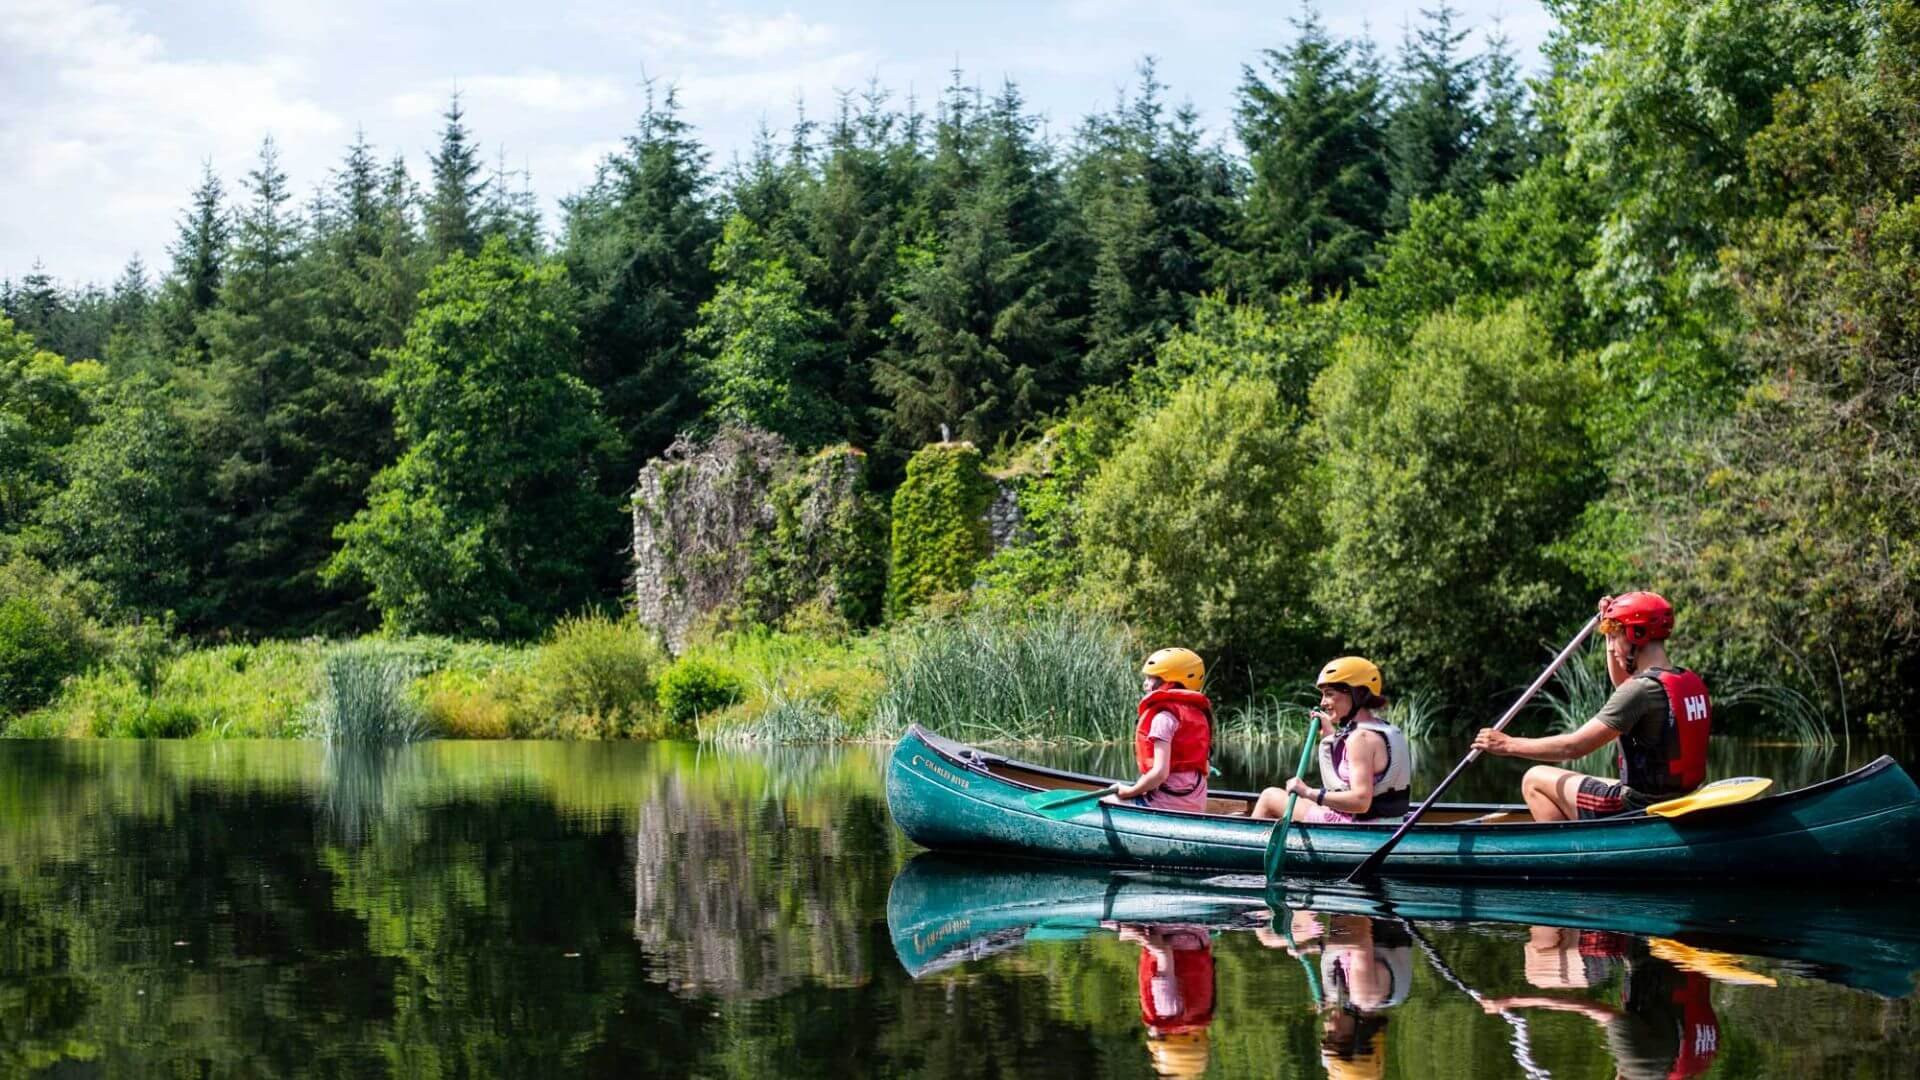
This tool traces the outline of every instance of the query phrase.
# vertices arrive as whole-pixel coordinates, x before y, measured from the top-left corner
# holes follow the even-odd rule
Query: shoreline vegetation
[[[454,96],[426,176],[357,136],[328,177],[288,177],[270,136],[249,168],[208,161],[162,268],[134,261],[112,286],[60,284],[44,267],[0,284],[0,729],[13,736],[304,737],[373,745],[428,737],[617,738],[681,735],[738,743],[881,739],[916,720],[962,740],[1103,742],[1126,737],[1141,655],[1177,643],[1207,658],[1225,740],[1290,739],[1306,722],[1296,695],[1328,656],[1368,655],[1412,734],[1454,734],[1495,713],[1601,594],[1652,588],[1676,606],[1675,656],[1714,686],[1722,730],[1819,742],[1903,735],[1920,698],[1920,326],[1920,0],[1565,1],[1533,80],[1500,37],[1443,5],[1422,15],[1392,55],[1331,29],[1310,6],[1249,49],[1225,124],[1182,104],[1148,58],[1112,105],[1065,130],[1034,112],[1015,83],[952,82],[925,98],[872,87],[718,165],[669,86],[648,84],[635,126],[550,217],[519,177],[486,174],[482,135]],[[1592,665],[1567,670],[1543,724],[1585,720],[1608,688]]]
[[[568,618],[537,644],[502,645],[429,637],[283,641],[208,646],[155,657],[134,650],[68,680],[50,704],[16,718],[4,733],[11,738],[317,739],[357,745],[433,740],[690,738],[725,745],[888,742],[913,721],[965,741],[996,745],[1121,745],[1131,740],[1139,635],[1117,621],[1089,612],[974,610],[836,638],[756,629],[707,635],[672,658],[633,620],[596,615]],[[1216,718],[1217,742],[1248,747],[1296,743],[1307,727],[1313,695],[1300,690],[1290,697],[1270,692],[1222,702]],[[1808,704],[1773,689],[1730,693],[1727,704],[1740,732],[1822,749],[1835,741]],[[1594,650],[1568,667],[1535,711],[1557,728],[1575,726],[1596,711],[1606,692]],[[1485,717],[1444,707],[1431,694],[1415,691],[1386,710],[1416,741],[1458,735]]]

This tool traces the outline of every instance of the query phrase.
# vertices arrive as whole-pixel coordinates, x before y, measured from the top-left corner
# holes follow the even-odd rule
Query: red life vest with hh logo
[[[1668,1075],[1670,1080],[1684,1080],[1702,1075],[1710,1068],[1717,1053],[1719,1034],[1716,1017],[1711,1000],[1711,984],[1705,975],[1685,972],[1683,985],[1674,993],[1674,1000],[1680,1010],[1680,1047],[1673,1066]]]
[[[1630,733],[1619,740],[1619,766],[1622,783],[1646,795],[1675,796],[1691,792],[1705,780],[1707,769],[1707,747],[1711,725],[1711,700],[1705,683],[1696,673],[1683,669],[1647,672],[1639,677],[1656,679],[1663,689],[1667,700],[1667,715],[1658,740],[1645,740]]]
[[[1169,712],[1176,718],[1177,726],[1171,745],[1170,769],[1174,771],[1196,771],[1204,775],[1209,767],[1211,738],[1211,703],[1204,694],[1176,686],[1162,686],[1143,697],[1139,704],[1135,743],[1138,768],[1143,773],[1151,769],[1154,759],[1154,747],[1149,735],[1154,717],[1161,712]]]

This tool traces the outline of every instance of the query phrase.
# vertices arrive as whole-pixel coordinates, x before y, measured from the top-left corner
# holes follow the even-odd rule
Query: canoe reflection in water
[[[1321,1024],[1320,1057],[1331,1080],[1356,1080],[1382,1077],[1385,1071],[1387,1011],[1405,1001],[1412,985],[1413,941],[1399,922],[1351,915],[1319,915],[1308,911],[1291,912],[1291,942],[1271,927],[1257,928],[1255,934],[1269,948],[1282,948],[1296,955],[1319,953],[1319,985],[1324,988],[1324,1000],[1320,1002]]]
[[[1721,970],[1726,981],[1747,985],[1773,985],[1772,979],[1744,971],[1733,959],[1659,939],[1643,939],[1620,934],[1540,926],[1531,928],[1526,948],[1525,976],[1529,984],[1541,990],[1588,989],[1610,980],[1614,965],[1625,967],[1619,1006],[1576,996],[1516,996],[1483,1000],[1485,1011],[1547,1010],[1584,1015],[1602,1028],[1619,1075],[1629,1080],[1696,1077],[1708,1071],[1718,1050],[1721,1035],[1713,1006],[1709,970]],[[1675,958],[1695,969],[1684,970]]]
[[[886,915],[895,955],[911,977],[921,979],[1042,943],[1084,942],[1079,953],[1044,952],[959,977],[970,988],[1039,976],[1052,981],[1054,1018],[1098,1034],[1115,1019],[1105,979],[1121,977],[1117,962],[1135,968],[1143,1048],[1160,1076],[1268,1066],[1276,1057],[1311,1052],[1330,1078],[1382,1075],[1392,1048],[1402,1075],[1592,1075],[1606,1062],[1618,1076],[1696,1077],[1731,1054],[1750,1066],[1757,1053],[1784,1067],[1799,1047],[1768,1040],[1806,1037],[1757,1027],[1730,1043],[1727,1017],[1790,1016],[1802,1001],[1863,1020],[1879,1010],[1865,995],[1903,1010],[1920,972],[1920,923],[1904,896],[1809,890],[1714,889],[1614,890],[1533,882],[1448,884],[1383,882],[1362,890],[1302,880],[1272,895],[1261,878],[1239,875],[1203,876],[921,853],[895,875]],[[1500,1019],[1483,1028],[1461,1028],[1463,998]],[[1773,987],[1775,974],[1792,979],[1764,1006],[1740,987]],[[1904,1037],[1859,1030],[1892,1054]],[[1599,1032],[1590,1034],[1549,1012],[1587,1016]],[[1310,999],[1318,1011],[1312,1020],[1298,1008]],[[1270,900],[1289,914],[1276,925]]]

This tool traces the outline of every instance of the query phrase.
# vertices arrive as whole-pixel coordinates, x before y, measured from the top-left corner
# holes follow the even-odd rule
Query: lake
[[[724,750],[679,743],[429,743],[389,752],[337,753],[315,743],[0,741],[0,1076],[1139,1076],[1429,1077],[1786,1076],[1914,1077],[1920,1057],[1920,919],[1904,896],[1864,897],[1781,869],[1780,887],[1651,895],[1518,888],[1385,910],[1358,896],[1295,888],[1296,911],[1276,921],[1260,895],[1215,881],[919,854],[888,820],[878,747]],[[1886,748],[1860,744],[1826,754],[1723,741],[1713,775],[1762,774],[1793,786],[1836,773]],[[1280,746],[1222,753],[1223,787],[1290,773],[1294,751]],[[1521,767],[1489,760],[1462,780],[1461,799],[1512,797]],[[1018,755],[1112,772],[1127,751],[1108,747]],[[1436,747],[1421,764],[1422,789],[1453,763]],[[1716,934],[1687,931],[1702,904],[1722,915]]]

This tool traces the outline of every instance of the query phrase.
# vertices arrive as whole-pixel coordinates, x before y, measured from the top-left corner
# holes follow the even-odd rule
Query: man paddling
[[[1600,818],[1638,811],[1655,802],[1689,793],[1705,780],[1712,707],[1707,687],[1697,674],[1671,665],[1663,645],[1674,625],[1673,609],[1663,597],[1649,591],[1601,599],[1599,630],[1605,635],[1608,673],[1615,689],[1599,713],[1576,731],[1550,737],[1521,738],[1488,728],[1475,735],[1474,748],[1495,755],[1550,762],[1574,760],[1617,740],[1619,780],[1610,780],[1548,765],[1531,767],[1522,781],[1523,796],[1536,822]]]

